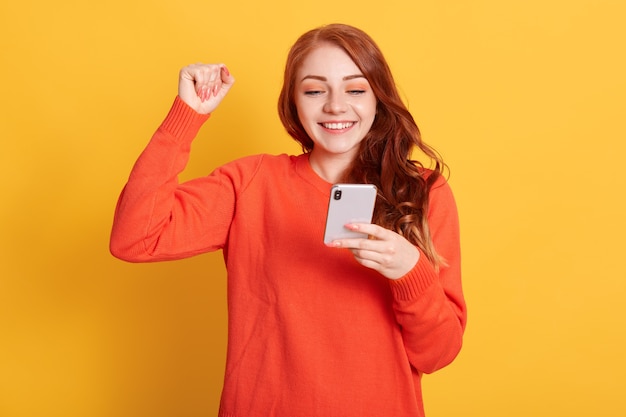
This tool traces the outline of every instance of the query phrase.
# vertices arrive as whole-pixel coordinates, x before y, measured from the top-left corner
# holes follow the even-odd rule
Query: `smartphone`
[[[324,239],[324,243],[328,245],[332,240],[347,238],[366,238],[367,234],[351,231],[343,227],[349,223],[371,223],[377,192],[376,186],[371,184],[334,184],[331,189],[325,228]]]

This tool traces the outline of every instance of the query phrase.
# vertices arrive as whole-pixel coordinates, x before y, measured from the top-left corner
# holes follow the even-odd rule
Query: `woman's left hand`
[[[367,224],[359,223],[345,225],[349,230],[369,235],[371,238],[363,238],[339,239],[331,242],[330,247],[347,248],[352,252],[356,260],[364,266],[375,270],[390,279],[399,279],[410,271],[417,263],[420,257],[420,252],[412,243],[397,233],[374,224]]]

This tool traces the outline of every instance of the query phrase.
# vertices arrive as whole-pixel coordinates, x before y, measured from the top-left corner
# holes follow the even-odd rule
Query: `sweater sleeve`
[[[420,372],[431,373],[449,364],[456,357],[460,350],[467,317],[466,307],[462,291],[461,278],[459,225],[457,209],[451,189],[444,179],[440,178],[431,189],[429,205],[428,221],[435,249],[446,260],[438,272],[423,253],[415,267],[406,275],[400,279],[390,281],[396,318],[401,328],[406,351],[411,365]]]
[[[171,109],[136,162],[117,202],[110,241],[110,251],[115,257],[132,262],[146,262],[184,258],[223,247],[233,215],[235,200],[235,187],[226,176],[214,175],[179,184],[178,177],[188,162],[192,142],[202,125],[210,116],[198,114],[177,96]]]

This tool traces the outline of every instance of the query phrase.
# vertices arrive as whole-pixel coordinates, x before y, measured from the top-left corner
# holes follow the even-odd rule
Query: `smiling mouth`
[[[339,123],[320,123],[320,125],[327,129],[332,130],[341,130],[346,129],[351,127],[356,123],[354,122],[343,122]]]

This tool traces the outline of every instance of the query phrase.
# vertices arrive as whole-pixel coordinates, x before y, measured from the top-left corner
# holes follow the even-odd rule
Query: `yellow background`
[[[399,86],[425,137],[447,160],[461,215],[465,290],[470,313],[464,349],[453,365],[423,380],[428,416],[625,416],[626,358],[625,178],[625,2],[616,0],[335,1],[235,0],[229,2],[142,0],[77,1],[3,0],[0,10],[1,107],[0,116],[0,416],[126,417],[215,416],[224,366],[225,338],[225,279],[220,252],[171,263],[132,265],[113,259],[108,252],[108,238],[115,201],[137,156],[165,115],[175,95],[178,69],[187,63],[224,61],[238,80],[232,92],[199,135],[185,178],[202,175],[230,159],[253,153],[299,152],[277,121],[276,103],[286,52],[299,33],[321,24],[339,21],[362,27],[378,41],[393,69]]]

